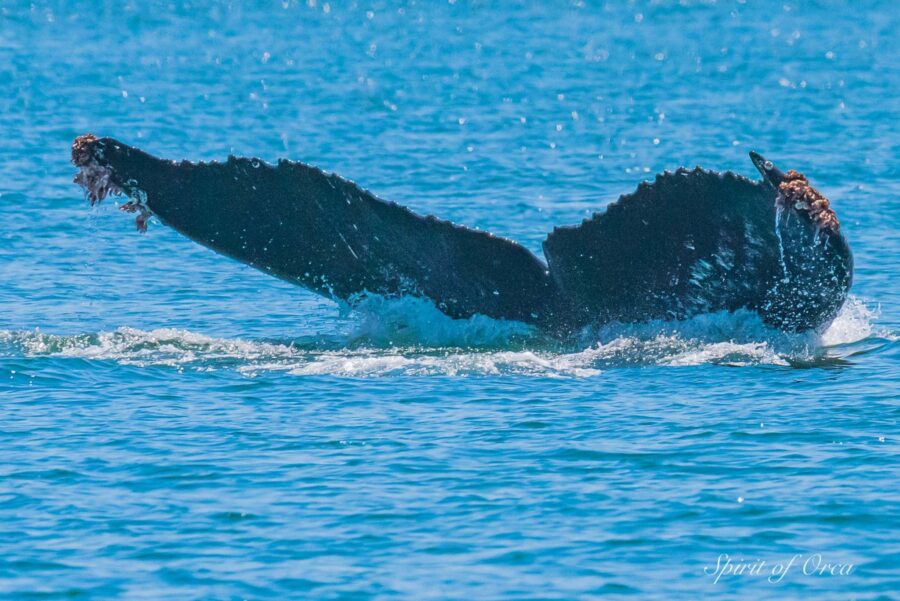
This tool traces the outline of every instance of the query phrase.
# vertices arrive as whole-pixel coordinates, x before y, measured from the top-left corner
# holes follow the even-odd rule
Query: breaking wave
[[[547,377],[589,377],[611,368],[630,366],[678,366],[707,364],[804,366],[825,365],[855,352],[854,344],[876,336],[897,340],[893,334],[875,332],[875,312],[858,299],[851,298],[825,335],[789,335],[767,328],[753,312],[703,315],[685,321],[613,324],[581,333],[578,339],[565,343],[544,339],[527,325],[477,317],[467,320],[451,320],[427,302],[414,299],[371,299],[351,310],[344,308],[348,331],[331,339],[306,339],[277,341],[218,338],[179,329],[142,330],[129,327],[94,334],[62,335],[46,334],[39,331],[0,331],[0,354],[30,357],[74,358],[138,366],[169,366],[178,369],[204,371],[231,369],[251,377],[273,371],[294,375],[327,375],[357,377],[404,375],[491,375],[514,374]]]

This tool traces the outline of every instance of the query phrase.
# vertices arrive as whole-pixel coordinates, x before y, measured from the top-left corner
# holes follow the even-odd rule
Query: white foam
[[[294,375],[333,375],[359,377],[394,375],[442,375],[453,376],[513,374],[549,377],[585,377],[599,374],[600,370],[588,367],[590,357],[582,353],[561,354],[537,353],[529,351],[511,352],[507,351],[491,352],[448,352],[435,355],[398,352],[347,353],[339,352],[321,354],[304,363],[290,367],[289,372]]]
[[[123,326],[112,332],[66,336],[43,334],[37,330],[29,332],[0,332],[0,341],[17,344],[29,356],[51,356],[116,361],[123,364],[136,365],[185,365],[197,362],[211,362],[229,359],[252,361],[264,357],[279,356],[290,357],[294,350],[289,346],[264,342],[245,341],[237,339],[219,339],[183,330],[169,328],[147,331]]]
[[[468,320],[451,320],[426,303],[417,300],[375,301],[351,311],[346,340],[331,344],[259,341],[212,337],[185,330],[167,328],[147,331],[123,326],[111,332],[63,336],[33,331],[0,331],[0,353],[40,357],[76,358],[139,366],[165,366],[202,371],[232,369],[251,377],[274,371],[297,376],[321,376],[373,377],[399,375],[440,375],[455,376],[512,374],[545,377],[591,377],[608,369],[631,365],[682,366],[708,364],[747,365],[785,365],[794,360],[809,362],[826,355],[830,346],[852,344],[873,335],[897,337],[890,333],[875,333],[875,311],[853,297],[821,339],[813,335],[792,336],[767,328],[753,312],[703,315],[686,321],[609,325],[586,332],[568,348],[559,348],[559,343],[543,340],[528,326],[478,317]]]

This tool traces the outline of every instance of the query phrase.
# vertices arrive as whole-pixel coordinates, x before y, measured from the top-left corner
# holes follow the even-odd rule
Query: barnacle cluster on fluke
[[[840,225],[835,213],[831,208],[828,200],[817,190],[811,186],[804,175],[794,170],[789,170],[779,187],[780,196],[785,206],[799,210],[807,211],[810,217],[819,228],[826,228],[839,229]]]

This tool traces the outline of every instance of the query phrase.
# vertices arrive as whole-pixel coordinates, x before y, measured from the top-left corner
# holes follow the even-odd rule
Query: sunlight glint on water
[[[837,2],[419,2],[131,3],[75,0],[0,4],[0,491],[0,597],[120,599],[582,599],[880,599],[898,592],[898,395],[900,387],[900,173],[897,160],[900,84],[900,12],[893,1]],[[747,153],[755,149],[784,169],[799,169],[830,199],[856,258],[852,299],[822,338],[774,333],[750,313],[700,316],[683,323],[609,324],[560,344],[521,326],[480,318],[454,323],[423,301],[371,299],[353,312],[203,249],[155,221],[143,236],[112,201],[90,210],[69,161],[72,140],[89,131],[174,159],[224,160],[229,154],[304,161],[357,182],[382,198],[519,241],[536,253],[553,226],[576,224],[658,172],[696,166],[758,178]],[[710,576],[722,555],[777,564],[798,555],[855,565],[850,576],[806,576],[795,566],[779,584],[749,575]]]

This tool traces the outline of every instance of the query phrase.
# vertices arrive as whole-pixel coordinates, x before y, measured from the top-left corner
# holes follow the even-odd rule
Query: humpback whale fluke
[[[80,169],[74,180],[83,187],[92,204],[112,193],[130,198],[121,208],[136,213],[138,230],[144,230],[151,215],[195,241],[225,255],[329,297],[352,301],[367,293],[388,296],[413,295],[431,299],[441,311],[457,319],[479,314],[530,323],[557,335],[597,323],[690,317],[699,313],[746,308],[757,311],[767,323],[786,331],[822,330],[832,321],[846,298],[852,278],[852,256],[830,204],[797,171],[782,172],[758,154],[750,153],[764,180],[756,182],[729,172],[722,174],[700,169],[665,172],[577,226],[556,228],[543,243],[547,264],[515,242],[428,216],[382,200],[348,180],[302,163],[282,160],[273,166],[257,159],[229,157],[225,162],[200,163],[167,161],[117,141],[88,134],[74,140],[71,160]]]

